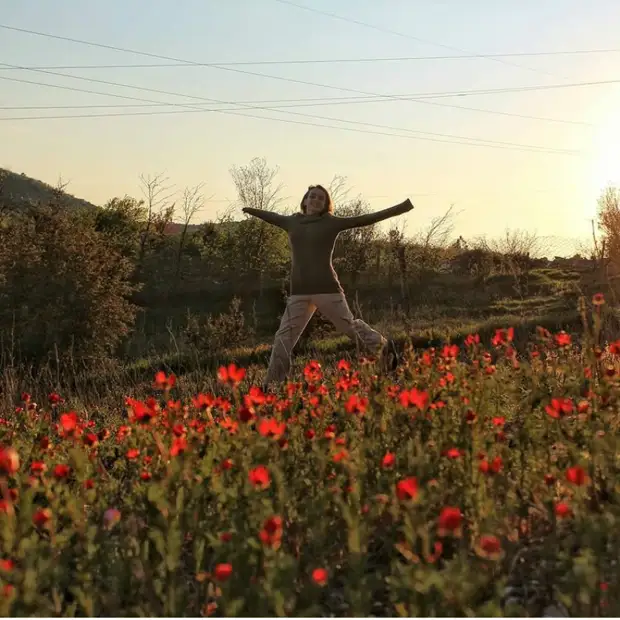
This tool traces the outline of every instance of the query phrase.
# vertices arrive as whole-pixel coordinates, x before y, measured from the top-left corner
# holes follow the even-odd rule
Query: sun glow
[[[596,190],[601,191],[606,187],[610,185],[620,187],[620,106],[616,112],[609,115],[607,121],[601,123],[597,132],[594,143],[594,156],[591,164],[592,168],[591,178]]]

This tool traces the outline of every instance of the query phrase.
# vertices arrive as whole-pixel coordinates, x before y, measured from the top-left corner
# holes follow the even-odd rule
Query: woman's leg
[[[280,382],[285,380],[290,369],[292,351],[315,311],[316,307],[310,296],[302,295],[294,295],[289,297],[286,308],[275,336],[265,383],[268,384],[274,381]]]
[[[329,321],[333,323],[337,330],[353,339],[357,343],[361,343],[367,350],[376,350],[381,348],[387,344],[387,340],[382,335],[360,319],[355,319],[349,307],[344,294],[329,294],[313,295],[312,300],[321,314],[323,314]]]

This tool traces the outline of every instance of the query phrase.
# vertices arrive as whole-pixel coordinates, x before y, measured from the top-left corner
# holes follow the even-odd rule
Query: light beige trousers
[[[327,319],[332,322],[338,331],[348,336],[353,340],[371,350],[380,348],[386,344],[386,339],[362,320],[354,318],[343,293],[328,294],[298,295],[291,295],[289,299],[273,344],[269,366],[265,383],[285,381],[291,366],[291,357],[293,349],[313,315],[317,310]]]

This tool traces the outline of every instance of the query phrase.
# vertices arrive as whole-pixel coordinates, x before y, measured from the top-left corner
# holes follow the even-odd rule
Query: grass
[[[228,351],[227,359],[237,365],[221,366],[222,353],[180,356],[102,367],[97,375],[75,374],[72,382],[49,371],[50,392],[64,382],[74,388],[57,396],[20,394],[15,403],[5,394],[0,431],[0,608],[4,615],[305,615],[466,615],[539,614],[549,601],[563,603],[573,615],[619,615],[620,603],[615,549],[619,543],[618,428],[620,345],[597,349],[604,323],[597,305],[581,317],[574,313],[543,317],[516,314],[450,324],[419,338],[436,348],[403,346],[403,362],[395,374],[385,374],[371,362],[356,358],[341,340],[307,344],[297,360],[294,381],[276,394],[264,395],[254,386],[263,374],[267,346]],[[502,609],[501,596],[516,556],[527,551],[523,572],[539,581],[538,595],[517,608]],[[27,393],[25,377],[5,373],[4,385]],[[555,328],[584,321],[585,332],[571,337]],[[539,319],[555,334],[535,329]],[[456,347],[442,346],[440,338],[452,341]],[[480,345],[467,335],[478,333]]]

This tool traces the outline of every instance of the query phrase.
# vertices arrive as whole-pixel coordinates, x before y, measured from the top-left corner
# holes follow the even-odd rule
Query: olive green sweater
[[[410,211],[413,207],[406,201],[393,207],[373,213],[350,217],[338,217],[328,213],[318,216],[299,213],[292,215],[283,215],[268,211],[246,207],[245,212],[287,231],[292,252],[292,265],[290,291],[290,295],[305,295],[343,292],[342,288],[332,263],[332,256],[336,240],[340,232],[353,228],[367,226]]]

